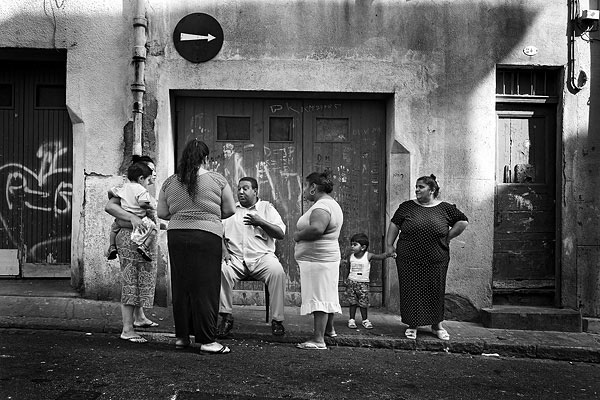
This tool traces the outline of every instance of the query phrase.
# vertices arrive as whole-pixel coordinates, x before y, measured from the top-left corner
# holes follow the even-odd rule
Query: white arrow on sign
[[[206,40],[209,42],[214,39],[217,38],[215,37],[209,33],[209,34],[205,36],[203,35],[190,34],[186,33],[181,33],[180,36],[180,41],[185,41],[202,40]]]

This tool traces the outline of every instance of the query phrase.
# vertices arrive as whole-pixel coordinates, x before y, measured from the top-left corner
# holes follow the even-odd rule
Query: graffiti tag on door
[[[38,163],[34,167],[15,162],[10,162],[0,166],[0,184],[3,189],[3,198],[0,204],[0,222],[3,233],[0,248],[19,248],[30,262],[65,262],[70,258],[70,254],[57,254],[68,252],[70,245],[70,232],[72,201],[72,167],[64,167],[63,159],[69,150],[59,141],[52,141],[41,144],[35,153]],[[62,246],[64,250],[57,250]]]
[[[243,151],[236,151],[235,146],[229,142],[222,146],[222,157],[211,158],[208,168],[223,174],[233,186],[235,192],[238,180],[245,176],[252,176],[262,185],[266,185],[266,188],[261,190],[261,194],[265,191],[270,194],[271,201],[279,207],[281,212],[288,215],[290,201],[295,200],[299,205],[302,200],[302,183],[300,175],[294,171],[295,163],[294,158],[295,146],[286,146],[274,149],[264,146],[263,150],[264,160],[257,161],[253,165],[244,160],[244,152],[253,150],[254,144],[246,144]]]

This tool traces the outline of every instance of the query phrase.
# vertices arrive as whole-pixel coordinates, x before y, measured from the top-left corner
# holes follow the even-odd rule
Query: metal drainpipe
[[[134,82],[131,86],[131,90],[133,95],[133,154],[142,155],[142,120],[144,109],[143,98],[145,90],[145,86],[144,82],[145,78],[146,42],[147,20],[145,17],[145,0],[137,0],[135,4],[135,14],[133,19],[134,35],[133,61],[134,67]]]

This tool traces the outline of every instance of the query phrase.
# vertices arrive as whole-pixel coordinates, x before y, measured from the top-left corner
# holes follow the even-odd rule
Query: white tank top
[[[348,279],[358,282],[369,282],[370,268],[370,263],[368,259],[368,252],[365,252],[360,259],[356,258],[354,254],[351,254],[350,259],[350,271]]]

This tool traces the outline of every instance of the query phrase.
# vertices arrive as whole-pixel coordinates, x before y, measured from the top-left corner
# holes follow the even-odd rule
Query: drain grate
[[[68,390],[55,399],[58,400],[94,400],[98,398],[103,393],[92,391],[80,390],[72,389]]]

